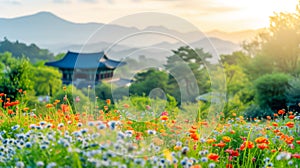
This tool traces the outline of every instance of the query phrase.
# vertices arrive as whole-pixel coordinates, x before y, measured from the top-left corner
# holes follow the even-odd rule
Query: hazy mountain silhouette
[[[145,31],[162,32],[160,33],[170,34],[184,40],[187,43],[199,48],[203,48],[210,53],[213,50],[220,54],[228,54],[240,48],[238,43],[253,36],[257,33],[257,30],[250,30],[228,33],[215,30],[201,35],[199,32],[193,32],[183,33],[175,30],[171,30],[161,26],[152,26],[141,30],[141,29],[116,25],[107,25],[100,23],[76,23],[65,20],[49,12],[40,12],[35,14],[31,15],[14,18],[0,18],[0,23],[1,27],[0,38],[6,38],[12,41],[17,40],[30,44],[30,43],[34,43],[55,53],[61,52],[65,52],[68,50],[73,50],[80,51],[83,45],[85,51],[103,50],[109,46],[113,46],[110,52],[119,57],[133,53],[142,55],[155,54],[161,55],[157,57],[165,57],[166,53],[171,53],[167,50],[175,49],[185,44],[166,37],[160,36],[152,39],[145,36],[137,37],[115,45],[116,40],[129,34]],[[90,38],[93,33],[101,27],[104,33],[93,35],[99,37],[94,37]],[[145,54],[135,51],[142,47],[151,47],[147,50],[143,50]],[[86,44],[86,40],[90,40],[88,44]],[[150,49],[154,47],[156,51]]]

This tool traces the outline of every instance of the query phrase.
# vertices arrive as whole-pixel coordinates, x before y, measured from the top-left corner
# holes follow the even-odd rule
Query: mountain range
[[[201,32],[182,32],[156,25],[142,29],[117,25],[113,24],[114,25],[99,23],[76,23],[65,20],[49,12],[41,12],[30,15],[13,18],[0,18],[1,31],[0,32],[0,38],[6,38],[13,41],[16,40],[30,44],[34,43],[41,47],[46,48],[55,53],[65,52],[69,50],[74,51],[92,52],[94,51],[105,50],[114,57],[119,58],[123,58],[127,56],[135,57],[141,55],[150,56],[160,60],[171,54],[171,51],[183,45],[190,45],[193,47],[202,48],[206,51],[214,55],[221,54],[228,54],[240,49],[240,43],[255,36],[259,30],[248,30],[236,32],[224,32],[217,30],[203,33]],[[171,35],[183,40],[176,40],[165,35]]]

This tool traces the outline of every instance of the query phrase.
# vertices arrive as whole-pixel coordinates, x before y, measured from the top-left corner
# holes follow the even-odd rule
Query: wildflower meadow
[[[191,119],[179,122],[171,111],[159,111],[159,115],[152,120],[143,122],[128,119],[124,115],[131,107],[127,104],[123,104],[119,108],[112,104],[109,98],[101,107],[95,106],[95,114],[87,111],[77,112],[71,110],[68,98],[54,101],[38,109],[28,108],[23,100],[10,101],[4,93],[0,93],[2,105],[0,117],[1,126],[0,139],[0,167],[7,167],[123,167],[189,167],[194,168],[207,167],[211,168],[218,167],[262,167],[266,168],[287,166],[298,167],[300,163],[300,139],[299,114],[281,110],[269,117],[261,120],[255,118],[251,121],[233,113],[227,120],[222,120],[223,114],[219,114],[220,121],[213,129],[209,135],[202,132],[216,121],[198,120]],[[20,97],[26,97],[26,91],[19,91]],[[145,109],[151,111],[152,106],[145,104]],[[178,115],[185,112],[180,111]]]

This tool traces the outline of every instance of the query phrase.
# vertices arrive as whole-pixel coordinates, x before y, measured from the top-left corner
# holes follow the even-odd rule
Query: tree
[[[255,71],[251,74],[255,74],[257,71],[261,73],[255,77],[272,72],[281,72],[290,74],[293,76],[298,76],[300,68],[299,66],[300,46],[299,48],[300,40],[300,0],[295,13],[275,13],[275,15],[270,17],[270,26],[254,40],[248,43],[244,44],[244,48],[250,54],[254,57],[252,66],[249,67],[250,71],[255,69]]]
[[[113,86],[110,84],[103,82],[102,82],[95,87],[95,91],[96,97],[97,95],[99,99],[102,100],[111,99],[112,101],[112,91],[113,87],[112,89]]]
[[[172,88],[176,88],[178,86],[177,90],[180,89],[181,93],[182,101],[194,101],[197,95],[204,93],[209,91],[210,85],[208,74],[206,66],[211,65],[207,59],[212,58],[210,54],[203,51],[203,49],[193,49],[188,46],[184,46],[186,47],[181,47],[177,50],[173,50],[174,55],[167,58],[167,63],[165,66],[169,72],[171,76],[168,85],[171,86],[171,85],[176,86]]]
[[[30,62],[35,63],[39,61],[52,60],[54,60],[54,57],[52,53],[51,53],[46,49],[42,49],[38,47],[38,46],[34,44],[26,45],[25,43],[21,43],[17,41],[16,42],[12,42],[5,38],[4,41],[0,41],[0,53],[7,52],[13,53],[12,54],[12,56],[16,58],[21,58],[25,56],[25,57],[29,58]]]
[[[31,67],[31,71],[33,75],[32,80],[34,84],[34,90],[36,91],[36,95],[46,95],[53,96],[53,94],[60,90],[62,85],[61,76],[62,76],[60,72],[56,69],[42,65],[36,65],[38,66],[33,66]]]
[[[2,93],[6,93],[8,98],[9,97],[13,100],[17,99],[20,89],[28,91],[32,90],[33,82],[29,79],[31,78],[30,65],[29,61],[26,58],[22,57],[21,59],[17,59],[13,58],[11,53],[6,52],[2,54],[0,54],[0,61],[1,67],[4,69],[1,69],[0,84],[0,92]]]
[[[276,73],[272,74],[268,74],[263,76],[259,78],[255,81],[256,101],[258,105],[262,108],[269,108],[276,111],[283,108],[286,108],[287,102],[287,97],[286,95],[290,86],[289,81],[291,77],[289,75],[281,73]]]
[[[142,96],[144,94],[148,95],[152,89],[159,88],[165,91],[166,91],[168,79],[168,75],[166,72],[157,70],[152,68],[144,72],[138,73],[135,78],[135,82],[130,86],[130,93],[133,94]]]

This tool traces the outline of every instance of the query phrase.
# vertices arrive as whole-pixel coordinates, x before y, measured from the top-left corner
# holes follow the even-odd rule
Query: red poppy
[[[289,119],[291,119],[291,120],[295,118],[295,116],[293,115],[289,115]]]
[[[259,143],[261,144],[257,144],[257,147],[260,149],[264,150],[264,149],[268,148],[268,145],[265,143]]]
[[[294,122],[287,122],[286,125],[287,127],[292,128],[294,127]]]
[[[236,150],[230,149],[226,149],[225,151],[227,154],[228,152],[230,156],[237,156],[235,157],[239,156],[239,152]]]
[[[226,164],[226,168],[233,168],[233,165],[231,164]]]
[[[209,153],[211,154],[208,154],[207,158],[214,161],[218,161],[219,155],[214,153]]]
[[[300,159],[300,154],[296,153],[291,156],[294,158]]]

